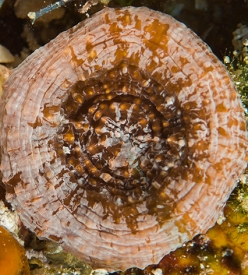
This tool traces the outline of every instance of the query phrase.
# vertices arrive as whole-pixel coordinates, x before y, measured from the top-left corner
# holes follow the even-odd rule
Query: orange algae
[[[8,275],[29,275],[30,273],[27,259],[25,255],[25,251],[24,249],[11,234],[4,227],[0,226],[0,266],[1,274]]]

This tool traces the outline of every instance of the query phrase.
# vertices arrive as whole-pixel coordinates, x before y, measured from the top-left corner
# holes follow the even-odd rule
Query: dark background
[[[222,60],[224,55],[229,54],[234,50],[231,42],[233,38],[232,33],[237,27],[238,23],[248,24],[248,1],[242,0],[198,0],[198,3],[203,3],[200,9],[195,6],[197,0],[165,0],[161,1],[155,0],[111,0],[108,6],[115,7],[124,6],[128,4],[135,6],[146,6],[152,9],[161,11],[170,14],[196,32],[212,49],[215,54]],[[83,0],[76,0],[69,3],[63,8],[65,10],[62,18],[53,20],[49,22],[37,21],[32,25],[31,21],[27,16],[24,18],[17,18],[15,11],[15,6],[16,0],[5,0],[0,11],[0,43],[11,51],[12,54],[19,54],[25,48],[29,49],[30,53],[35,49],[27,43],[27,35],[23,34],[25,26],[31,34],[36,43],[40,46],[44,45],[62,31],[71,27],[80,21],[86,18],[85,14],[79,14],[78,9],[86,2]],[[89,15],[103,8],[103,4],[98,4],[90,9],[88,13]],[[39,2],[39,0],[26,0],[31,2],[34,1]],[[208,4],[204,7],[204,2]],[[42,1],[47,3],[50,1]],[[50,2],[55,3],[55,0]],[[38,6],[37,10],[41,9]]]

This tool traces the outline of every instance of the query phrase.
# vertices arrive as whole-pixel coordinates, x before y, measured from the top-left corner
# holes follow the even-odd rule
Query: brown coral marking
[[[208,48],[194,33],[169,16],[143,8],[130,7],[116,10],[107,8],[72,29],[60,34],[56,39],[37,51],[12,73],[6,85],[1,104],[1,168],[8,193],[7,198],[18,211],[24,224],[38,235],[61,242],[62,246],[93,265],[111,270],[137,266],[142,268],[151,263],[157,263],[164,255],[199,233],[203,233],[214,224],[245,165],[245,149],[247,144],[243,111],[235,89],[225,69]]]

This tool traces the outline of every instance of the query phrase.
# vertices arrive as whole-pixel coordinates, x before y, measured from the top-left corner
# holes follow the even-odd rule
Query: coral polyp
[[[7,199],[17,210],[24,225],[41,237],[57,241],[66,249],[95,267],[104,267],[110,270],[122,270],[134,266],[143,268],[152,263],[157,263],[164,256],[198,234],[204,233],[214,225],[246,164],[245,160],[247,144],[244,114],[238,95],[226,70],[206,45],[190,30],[170,16],[144,8],[129,7],[121,9],[105,9],[71,29],[61,34],[57,38],[35,52],[13,71],[5,85],[1,100],[0,121],[1,169],[7,192]]]

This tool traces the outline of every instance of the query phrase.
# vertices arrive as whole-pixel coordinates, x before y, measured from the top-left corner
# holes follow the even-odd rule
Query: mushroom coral
[[[144,8],[127,7],[122,9],[107,8],[62,34],[43,47],[37,50],[12,72],[4,87],[4,92],[0,103],[1,149],[1,171],[7,194],[7,199],[18,212],[24,225],[40,237],[57,241],[66,249],[95,267],[104,267],[110,270],[122,270],[134,266],[143,268],[149,264],[158,262],[163,256],[214,225],[246,164],[245,159],[247,143],[244,114],[238,95],[224,67],[207,46],[190,30],[170,16]]]

